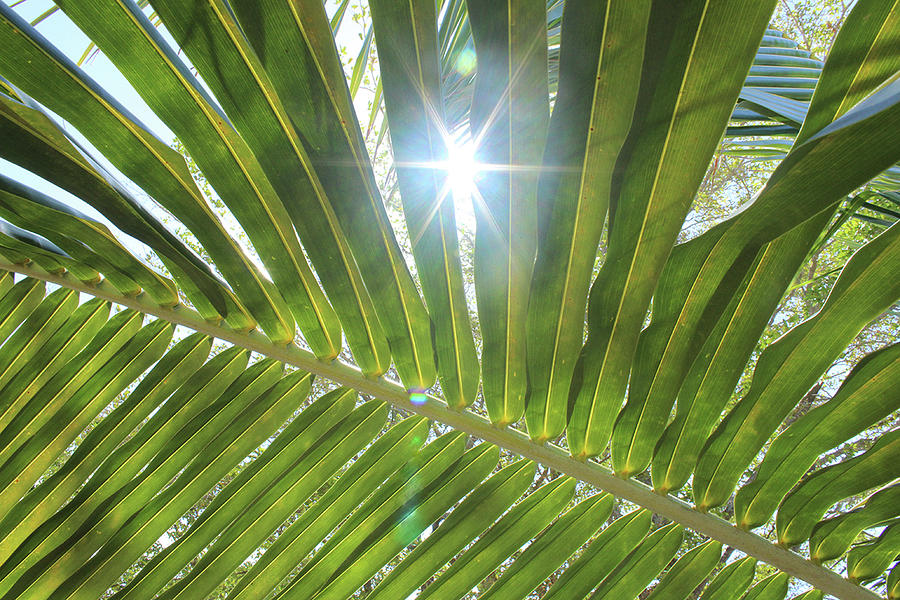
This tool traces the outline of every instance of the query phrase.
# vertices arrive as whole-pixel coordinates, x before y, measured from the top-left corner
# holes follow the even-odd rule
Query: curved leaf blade
[[[871,449],[856,457],[817,471],[807,478],[785,498],[780,505],[776,520],[779,542],[788,545],[797,544],[808,538],[815,528],[817,522],[831,505],[840,500],[864,492],[881,484],[889,482],[900,473],[896,466],[897,458],[900,447],[900,431],[896,430],[881,437]]]
[[[608,253],[592,289],[588,313],[589,338],[585,350],[580,386],[572,386],[574,405],[568,439],[570,449],[575,456],[596,456],[605,449],[611,433],[614,469],[625,476],[643,470],[649,463],[653,446],[642,433],[660,428],[670,408],[631,395],[614,429],[613,422],[623,400],[638,338],[656,284],[704,172],[728,121],[732,101],[737,99],[745,71],[733,65],[749,66],[775,2],[738,0],[726,2],[699,1],[682,4],[655,1],[650,15],[642,81],[636,112],[647,116],[630,133],[618,165],[623,177],[617,183],[611,199]],[[730,99],[720,104],[707,102],[710,97]],[[737,27],[734,14],[742,15]]]
[[[611,1],[569,3],[563,13],[559,61],[559,82],[539,183],[539,242],[530,293],[527,327],[529,394],[526,421],[531,437],[540,440],[555,438],[564,429],[571,380],[584,332],[584,316],[590,280],[610,198],[615,163],[632,123],[638,94],[644,47],[627,42],[645,35],[650,11],[649,2]]]
[[[730,496],[740,474],[788,412],[862,328],[900,297],[900,282],[892,281],[892,274],[900,270],[900,227],[895,226],[859,250],[846,265],[823,307],[815,316],[796,327],[765,349],[757,364],[751,388],[710,437],[698,461],[693,484],[694,501],[702,509],[719,505]]]
[[[318,357],[329,359],[337,355],[340,348],[340,327],[335,314],[316,281],[299,244],[286,209],[247,143],[234,129],[230,122],[140,10],[132,4],[112,0],[90,4],[62,1],[58,5],[104,52],[141,95],[148,105],[182,141],[212,186],[243,227],[276,285],[284,297],[306,340]],[[286,342],[293,338],[292,331],[290,336],[277,338],[277,342]]]
[[[726,600],[739,597],[747,590],[753,581],[756,568],[757,561],[749,556],[726,565],[713,579],[701,595],[700,600]]]
[[[735,519],[742,527],[749,528],[759,526],[769,519],[780,501],[821,454],[855,435],[900,408],[900,399],[893,393],[900,382],[900,343],[866,356],[851,372],[831,400],[806,414],[796,421],[775,440],[758,469],[756,479],[741,488],[735,498]]]
[[[476,229],[474,258],[475,288],[483,343],[482,362],[483,393],[491,420],[500,427],[518,421],[524,413],[527,387],[525,331],[530,281],[536,249],[538,166],[546,137],[549,108],[547,81],[547,29],[544,3],[525,0],[468,0],[467,5],[477,60],[477,74],[469,119],[476,163],[484,165],[473,192]]]
[[[285,115],[279,118],[288,135],[287,116],[296,128],[297,139],[292,141],[291,155],[299,156],[320,206],[299,196],[288,207],[309,253],[317,252],[312,241],[320,243],[327,232],[345,255],[343,268],[352,275],[371,335],[386,336],[402,381],[409,388],[427,389],[435,380],[430,324],[422,302],[409,273],[392,230],[371,167],[323,5],[315,0],[296,0],[290,3],[268,2],[262,4],[267,10],[261,11],[259,2],[245,1],[236,3],[237,14],[271,82],[260,77],[261,86],[271,85],[269,101],[284,104],[272,109]],[[246,129],[254,135],[258,110],[249,111],[242,98],[228,99],[237,115],[247,111]],[[282,175],[272,177],[274,183],[292,191],[295,181]],[[376,356],[388,367],[383,348],[377,348]],[[319,266],[329,264],[314,259],[319,273],[334,276]],[[280,60],[286,51],[297,59],[290,63]],[[220,8],[215,12],[227,24],[227,13]],[[210,72],[214,74],[217,55],[213,53]],[[169,14],[180,22],[177,8]],[[314,219],[321,231],[311,226]],[[295,172],[298,165],[287,165]]]
[[[543,581],[592,537],[607,519],[612,511],[614,500],[611,495],[599,493],[588,498],[569,510],[540,534],[491,587],[480,597],[486,600],[490,598],[525,598]]]
[[[434,328],[434,346],[442,392],[449,405],[460,408],[473,403],[478,390],[479,366],[464,292],[454,207],[447,176],[441,169],[446,163],[448,134],[444,124],[436,25],[435,3],[429,1],[404,3],[389,1],[371,3],[381,67],[379,83],[384,96],[387,119],[390,124],[391,144],[405,219],[422,289]]]

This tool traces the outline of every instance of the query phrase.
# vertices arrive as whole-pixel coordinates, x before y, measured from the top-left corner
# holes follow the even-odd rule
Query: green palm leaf
[[[751,585],[756,568],[756,561],[749,557],[743,559],[732,562],[724,568],[714,577],[701,596],[701,600],[717,600],[736,597]]]
[[[646,46],[645,64],[657,65],[645,70],[636,113],[648,115],[643,128],[633,128],[618,161],[623,172],[610,206],[608,255],[593,287],[588,314],[589,337],[582,354],[580,384],[573,385],[574,407],[568,435],[575,454],[598,455],[607,444],[626,384],[640,330],[661,270],[675,240],[689,205],[727,120],[729,109],[739,90],[744,65],[751,61],[772,5],[765,3],[727,3],[693,2],[677,9],[660,7],[651,14],[647,37],[654,42]],[[640,433],[630,436],[627,429],[640,426],[655,430],[666,410],[642,402],[639,396],[625,404],[613,442],[614,468],[626,475],[643,470],[649,461],[651,446],[642,442],[631,442],[632,437],[647,439]],[[716,63],[741,65],[731,70],[732,77],[709,78],[709,73],[722,71]],[[725,27],[734,12],[744,15],[739,29]],[[643,445],[642,458],[630,458],[633,444]],[[724,99],[720,104],[705,104],[702,99],[710,95]]]
[[[385,59],[380,82],[385,98],[388,119],[392,124],[391,139],[407,227],[424,296],[432,317],[437,366],[443,392],[448,404],[461,408],[474,402],[478,387],[479,367],[464,293],[454,208],[446,175],[441,173],[440,165],[447,159],[448,132],[444,130],[434,8],[431,2],[410,3],[406,6],[389,1],[372,3],[373,18],[379,25],[379,53]]]
[[[557,102],[551,124],[554,135],[548,138],[540,184],[542,201],[539,210],[540,247],[533,277],[528,329],[530,390],[528,420],[531,436],[541,439],[556,438],[565,426],[569,390],[579,347],[583,339],[583,316],[595,256],[609,203],[614,165],[632,121],[640,83],[638,75],[644,48],[616,41],[645,34],[649,14],[649,2],[600,2],[567,9],[561,34],[574,43],[560,50]]]
[[[469,1],[469,17],[481,74],[476,81],[469,120],[475,150],[474,158],[486,167],[477,182],[474,203],[476,226],[474,261],[477,300],[483,341],[483,389],[486,405],[492,421],[501,426],[518,421],[524,413],[527,386],[525,332],[529,287],[537,243],[537,168],[544,146],[549,109],[546,79],[546,23],[543,6],[537,3],[511,0],[503,3],[488,1]],[[545,440],[555,436],[540,430],[531,432],[533,436]]]
[[[65,15],[110,59],[191,156],[188,162],[18,14],[22,8],[0,4],[0,155],[21,169],[0,179],[0,598],[468,598],[786,598],[873,598],[873,590],[896,598],[897,506],[897,343],[891,331],[838,384],[826,377],[861,330],[896,314],[900,199],[893,190],[900,116],[898,0],[859,0],[824,65],[766,24],[775,1],[389,2],[322,4],[319,0],[61,1],[35,21],[42,29]],[[782,161],[754,200],[695,239],[678,243],[707,167],[724,135],[724,152]],[[448,197],[447,146],[467,131],[481,165],[472,218]],[[782,298],[811,283],[831,290],[816,313],[768,344],[771,330],[787,319]],[[851,226],[862,232],[837,266],[796,273]],[[347,74],[338,51],[350,14],[362,24]],[[356,105],[367,101],[371,138],[362,134]],[[848,579],[819,562],[846,559]],[[387,142],[393,166],[371,157]],[[818,588],[798,596],[790,577]],[[742,375],[753,374],[741,395],[732,394]],[[373,92],[360,83],[378,65]],[[832,396],[818,405],[813,389]]]
[[[896,523],[884,529],[883,533],[873,542],[866,544],[861,544],[853,547],[847,556],[848,566],[848,578],[857,581],[864,581],[878,577],[890,566],[900,551],[900,530]]]

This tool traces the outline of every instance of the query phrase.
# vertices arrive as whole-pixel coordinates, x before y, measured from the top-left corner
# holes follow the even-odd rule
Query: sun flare
[[[448,157],[446,163],[447,181],[454,199],[457,203],[470,201],[476,185],[476,179],[480,170],[480,166],[475,159],[475,149],[471,140],[460,141],[456,140],[447,140]]]

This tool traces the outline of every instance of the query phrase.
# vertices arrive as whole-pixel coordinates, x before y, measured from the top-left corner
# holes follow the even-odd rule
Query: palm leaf
[[[802,597],[872,598],[872,588],[896,595],[897,486],[896,430],[858,454],[806,472],[825,454],[897,415],[897,343],[868,354],[828,401],[793,421],[790,415],[861,329],[897,304],[898,226],[890,170],[900,157],[894,138],[900,124],[897,1],[859,0],[824,67],[765,24],[775,2],[460,2],[374,2],[357,60],[345,77],[334,39],[351,3],[339,1],[331,17],[317,0],[154,2],[177,50],[159,33],[145,3],[59,1],[59,7],[118,68],[182,143],[213,190],[207,197],[180,156],[7,5],[0,4],[0,123],[2,156],[32,174],[0,184],[0,598],[376,598],[417,597],[672,598],[785,598],[791,576],[819,588]],[[801,265],[855,215],[880,226],[844,265],[820,311],[763,349],[744,397],[727,402]],[[721,136],[768,136],[756,145],[735,140],[728,152],[753,152],[782,161],[754,201],[692,241],[677,238]],[[403,215],[389,213],[352,103],[375,40],[380,65],[375,112],[383,94],[389,129]],[[466,255],[444,177],[447,143],[467,125],[485,171],[477,185],[475,253]],[[90,205],[90,214],[36,187],[41,177]],[[849,580],[818,563],[847,555]],[[706,510],[733,501],[735,525]],[[472,330],[467,296],[476,298],[481,338]],[[774,524],[779,544],[747,529]],[[463,267],[474,262],[474,290],[466,289]],[[409,265],[397,238],[411,240]],[[189,244],[170,228],[192,233]]]
[[[483,390],[486,405],[492,421],[501,426],[520,420],[524,412],[527,385],[525,332],[529,287],[537,242],[537,168],[544,146],[549,109],[547,86],[545,23],[543,7],[535,2],[510,1],[503,3],[487,1],[469,3],[469,16],[481,75],[475,85],[469,121],[475,148],[475,160],[487,166],[478,181],[475,196],[476,235],[474,257],[476,292],[483,343]],[[539,431],[531,433],[543,441],[555,436]]]
[[[479,367],[464,294],[454,209],[447,178],[438,165],[447,159],[448,131],[444,131],[434,9],[431,2],[411,3],[405,6],[390,2],[372,3],[373,21],[379,23],[379,53],[384,59],[381,83],[391,128],[391,139],[406,222],[425,300],[432,315],[438,372],[446,402],[460,408],[473,403],[478,389]]]

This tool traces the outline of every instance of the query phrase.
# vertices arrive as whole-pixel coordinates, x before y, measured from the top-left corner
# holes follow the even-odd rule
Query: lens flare
[[[465,48],[459,55],[456,62],[455,68],[458,73],[462,75],[467,75],[475,69],[477,60],[475,52],[470,48]]]
[[[475,149],[471,141],[458,141],[447,138],[447,159],[446,163],[447,181],[456,202],[469,201],[475,189],[476,179],[480,170],[480,165],[476,162],[474,154]]]
[[[410,389],[408,393],[409,393],[409,399],[412,404],[416,406],[421,406],[425,404],[427,400],[427,396],[423,390]]]

